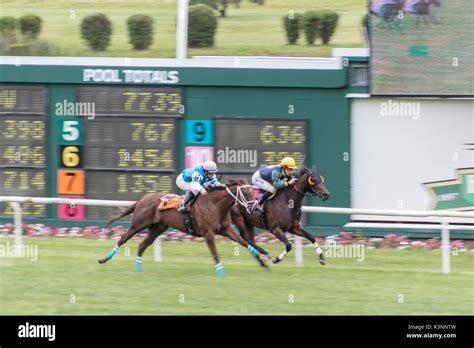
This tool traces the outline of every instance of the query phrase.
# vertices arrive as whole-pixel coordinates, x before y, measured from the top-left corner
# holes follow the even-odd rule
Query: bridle
[[[300,190],[295,186],[297,185],[293,185],[293,187],[296,191],[304,196],[313,197],[321,197],[322,194],[320,192],[316,192],[313,186],[315,183],[312,177],[308,175],[307,183],[308,183],[310,187],[311,193],[308,193]],[[320,178],[322,184],[324,182],[324,178],[322,176],[318,175]]]
[[[243,188],[251,188],[251,185],[246,184],[248,185],[241,185],[237,186],[237,192],[235,196],[230,189],[226,186],[225,186],[228,193],[233,199],[234,197],[235,204],[238,204],[242,206],[246,209],[247,213],[251,214],[255,208],[258,204],[259,203],[255,200],[247,200],[245,196],[242,191]]]

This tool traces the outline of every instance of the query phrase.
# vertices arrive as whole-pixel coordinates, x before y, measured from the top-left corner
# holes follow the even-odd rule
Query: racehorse
[[[433,14],[432,14],[430,6],[434,5],[437,7],[441,7],[441,0],[406,0],[403,10],[406,13],[412,13],[417,14],[417,28],[419,27],[420,17],[423,19],[426,24],[429,17],[434,24],[439,24],[440,20]]]
[[[392,30],[391,24],[393,23],[399,26],[398,16],[402,10],[405,4],[405,0],[371,0],[369,10],[370,14],[380,17],[381,21],[377,25],[377,27],[383,27],[386,22],[389,29]]]
[[[190,209],[190,218],[196,234],[204,237],[215,261],[216,276],[224,276],[224,271],[215,244],[215,235],[219,234],[227,237],[245,247],[257,260],[262,267],[269,268],[264,261],[268,258],[244,240],[232,226],[229,211],[233,205],[237,204],[250,214],[254,209],[258,209],[258,203],[254,200],[252,191],[245,178],[230,180],[228,186],[207,188],[209,193],[205,195],[200,195]],[[145,195],[123,212],[111,217],[107,224],[106,228],[113,222],[133,213],[131,225],[108,255],[99,259],[100,264],[107,262],[114,256],[120,246],[127,242],[133,235],[145,229],[149,229],[148,235],[139,246],[136,262],[136,270],[141,271],[143,251],[160,235],[170,227],[185,232],[186,228],[183,215],[175,209],[159,210],[158,206],[161,199],[167,193],[150,193]]]
[[[317,173],[316,169],[312,170],[304,167],[297,174],[298,179],[296,183],[283,189],[277,191],[275,196],[266,201],[263,215],[251,214],[237,206],[232,207],[231,212],[232,221],[237,227],[241,235],[247,242],[252,244],[256,249],[269,257],[268,253],[263,249],[254,244],[255,236],[255,227],[267,229],[281,241],[285,244],[286,249],[276,258],[272,260],[275,263],[281,262],[292,248],[291,244],[285,236],[285,231],[308,239],[313,245],[316,252],[319,256],[319,261],[321,265],[325,265],[325,259],[322,251],[319,245],[313,236],[308,232],[304,230],[300,223],[301,215],[301,208],[304,197],[310,195],[319,197],[324,201],[329,198],[329,193],[324,184],[324,178]]]

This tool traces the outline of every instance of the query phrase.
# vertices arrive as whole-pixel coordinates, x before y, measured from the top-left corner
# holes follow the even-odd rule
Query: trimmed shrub
[[[188,47],[211,47],[214,45],[214,41],[217,25],[217,19],[211,7],[201,4],[196,5],[189,7],[188,40]]]
[[[135,50],[143,50],[148,48],[152,44],[153,40],[153,21],[151,17],[147,15],[134,15],[129,17],[127,21],[128,30],[129,32],[130,42],[133,46]]]
[[[97,14],[90,15],[84,18],[81,24],[81,32],[82,38],[86,40],[87,44],[92,50],[99,51],[103,51],[107,48],[110,43],[110,38],[112,31],[112,27],[111,23],[108,19],[104,14],[99,13]]]
[[[199,4],[203,4],[209,6],[215,10],[219,9],[218,8],[218,4],[219,0],[190,0],[189,3],[190,6]]]
[[[321,29],[321,18],[319,12],[315,11],[307,11],[303,16],[303,27],[308,45],[313,45]]]
[[[300,15],[295,13],[295,14],[291,15],[287,15],[283,17],[283,21],[285,29],[288,42],[291,45],[295,45],[298,39],[299,39],[300,31]]]
[[[322,41],[324,45],[328,44],[336,29],[338,22],[339,15],[337,13],[330,11],[320,11],[321,24],[321,28],[320,33]]]
[[[0,34],[4,37],[13,37],[15,34],[16,27],[17,23],[15,18],[10,16],[6,16],[4,17],[0,17]]]
[[[39,34],[41,30],[41,27],[42,21],[40,17],[36,15],[32,14],[26,14],[19,19],[20,29],[22,34],[30,38],[35,39],[36,39]]]

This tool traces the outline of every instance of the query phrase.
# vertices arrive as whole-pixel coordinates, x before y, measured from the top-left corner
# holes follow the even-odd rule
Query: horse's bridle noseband
[[[238,204],[242,206],[246,209],[247,213],[251,214],[255,208],[258,203],[256,200],[247,200],[245,196],[242,192],[243,187],[244,188],[251,188],[251,185],[246,184],[248,185],[241,185],[237,186],[237,193],[235,196],[227,186],[226,185],[226,189],[229,195],[230,195],[234,198],[235,202],[235,204]]]

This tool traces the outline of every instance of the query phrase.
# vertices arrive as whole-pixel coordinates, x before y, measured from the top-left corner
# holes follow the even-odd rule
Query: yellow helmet
[[[296,167],[296,163],[294,159],[290,157],[286,157],[281,160],[280,165],[283,166],[287,167],[291,169],[295,169]]]

